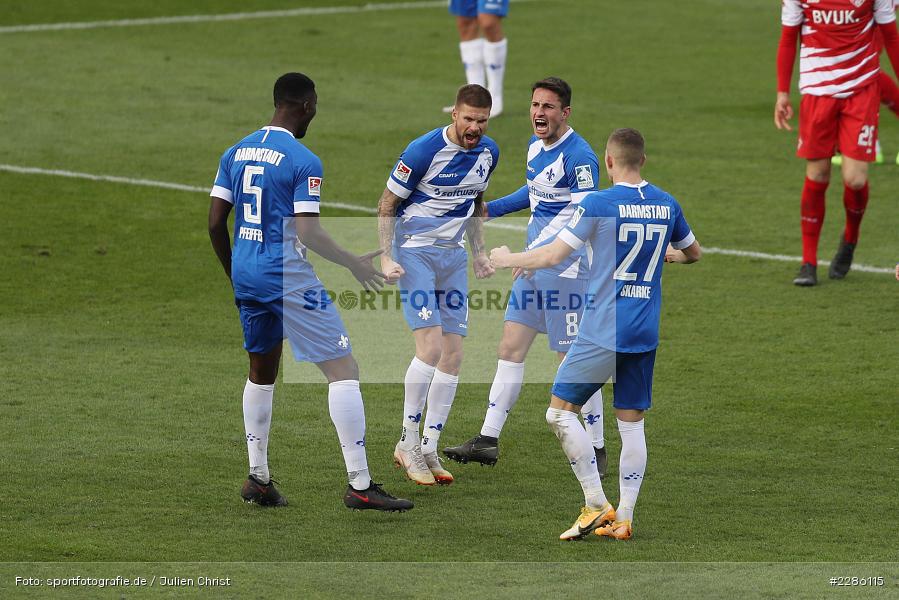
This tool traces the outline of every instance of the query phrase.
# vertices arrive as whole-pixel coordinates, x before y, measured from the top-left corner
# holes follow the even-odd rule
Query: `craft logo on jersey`
[[[412,172],[411,168],[409,168],[401,159],[397,165],[393,174],[396,179],[404,183],[407,183]]]
[[[572,216],[568,225],[571,229],[572,228],[576,227],[580,220],[580,219],[584,213],[584,207],[578,206],[575,210]]]
[[[580,165],[575,168],[577,187],[580,189],[589,189],[594,187],[594,182],[590,165]]]
[[[320,191],[322,182],[322,178],[318,177],[308,177],[308,195],[313,196],[320,197]]]

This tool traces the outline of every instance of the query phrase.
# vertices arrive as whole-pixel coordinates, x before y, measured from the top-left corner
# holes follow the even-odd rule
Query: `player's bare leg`
[[[860,225],[868,202],[868,169],[870,165],[866,162],[844,157],[842,168],[844,187],[843,199],[846,217],[846,223],[844,231],[840,238],[838,249],[831,263],[828,276],[832,279],[843,279],[851,268],[855,248],[858,241]]]
[[[806,177],[802,193],[801,210],[801,225],[803,256],[802,263],[797,277],[792,281],[795,285],[807,287],[817,285],[817,252],[820,234],[825,214],[825,201],[826,191],[829,184],[831,167],[829,158],[808,160],[806,164]]]
[[[580,539],[602,526],[615,520],[616,513],[604,493],[594,457],[594,452],[589,436],[577,417],[581,409],[579,405],[570,403],[553,395],[546,413],[546,420],[557,437],[576,477],[581,485],[584,495],[584,505],[579,516],[571,527],[560,535],[561,540],[573,540]]]
[[[486,87],[487,83],[484,59],[484,40],[479,37],[478,19],[473,17],[456,16],[456,24],[460,39],[459,48],[467,84],[477,84]],[[443,108],[443,113],[451,113],[455,106],[451,105]]]
[[[248,352],[249,360],[249,372],[243,395],[243,412],[250,471],[247,479],[241,488],[241,496],[246,502],[268,507],[285,506],[287,501],[276,488],[270,477],[267,456],[267,449],[271,424],[274,385],[277,377],[283,345],[279,343],[267,353],[258,353]]]
[[[491,117],[499,116],[503,111],[503,84],[507,53],[507,41],[502,30],[502,17],[492,14],[479,14],[477,18],[478,25],[486,40],[483,45],[483,61],[486,67],[487,87],[491,94],[493,103],[491,111]]]
[[[614,522],[596,530],[596,535],[611,537],[621,540],[629,539],[632,535],[632,524],[634,509],[644,475],[647,461],[647,455],[644,431],[643,411],[631,409],[615,409],[622,443],[619,472],[620,494],[620,502],[615,512],[616,517]]]

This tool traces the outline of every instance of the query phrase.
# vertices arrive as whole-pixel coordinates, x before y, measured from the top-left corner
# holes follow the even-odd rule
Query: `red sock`
[[[825,199],[828,183],[819,183],[806,178],[802,192],[801,207],[801,222],[803,257],[803,263],[810,263],[817,266],[817,251],[819,238],[825,215]]]
[[[878,79],[881,97],[881,102],[899,117],[899,87],[895,81],[885,72],[881,70]]]
[[[856,244],[859,237],[860,224],[864,214],[868,202],[869,190],[867,181],[864,186],[856,191],[844,185],[844,195],[843,199],[846,215],[846,226],[844,234],[845,240],[849,243]]]

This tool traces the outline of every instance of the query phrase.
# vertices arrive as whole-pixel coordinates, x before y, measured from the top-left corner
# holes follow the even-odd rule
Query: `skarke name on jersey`
[[[835,25],[842,25],[846,24],[859,23],[860,19],[855,16],[855,10],[812,10],[812,19],[814,24]]]

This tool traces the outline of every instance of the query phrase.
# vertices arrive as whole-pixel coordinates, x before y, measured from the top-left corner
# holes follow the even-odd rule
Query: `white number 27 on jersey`
[[[616,270],[614,274],[616,280],[637,281],[638,275],[628,270],[641,251],[644,241],[649,241],[656,237],[656,246],[642,278],[644,282],[650,282],[658,265],[668,226],[659,224],[622,223],[619,228],[618,241],[627,242],[632,232],[636,237],[635,243]]]
[[[243,178],[243,193],[255,196],[255,204],[247,203],[243,203],[244,213],[244,222],[252,224],[261,224],[261,213],[262,191],[261,187],[252,185],[252,180],[255,175],[262,175],[264,172],[264,167],[255,165],[248,165],[244,167]]]

